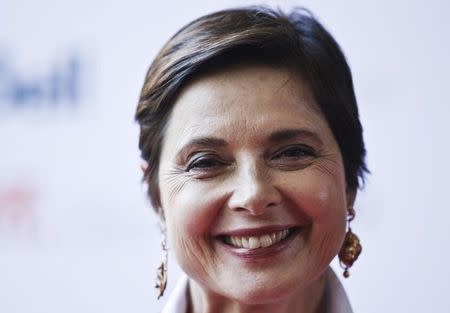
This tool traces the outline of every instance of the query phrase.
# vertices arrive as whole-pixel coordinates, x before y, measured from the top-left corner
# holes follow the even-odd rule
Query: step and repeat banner
[[[0,312],[10,313],[95,312],[159,312],[167,297],[157,301],[154,286],[156,271],[162,256],[158,221],[149,204],[141,180],[137,127],[133,115],[146,71],[153,57],[168,38],[183,25],[201,15],[221,9],[245,5],[265,4],[286,9],[303,5],[315,13],[340,43],[352,68],[367,145],[369,167],[372,171],[365,189],[359,194],[356,206],[357,216],[352,228],[362,239],[363,253],[352,271],[352,277],[343,283],[357,312],[441,312],[435,305],[446,295],[445,279],[450,277],[445,261],[450,255],[441,245],[450,235],[445,222],[450,219],[450,207],[445,195],[448,188],[449,128],[446,118],[450,112],[447,96],[449,65],[449,6],[443,1],[422,2],[356,1],[333,2],[329,1],[127,1],[123,2],[87,1],[41,1],[3,0],[0,5]],[[181,272],[169,251],[169,293]]]

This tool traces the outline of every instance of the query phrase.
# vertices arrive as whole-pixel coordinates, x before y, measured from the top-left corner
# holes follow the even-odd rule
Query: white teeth
[[[273,244],[274,243],[277,242],[277,238],[276,233],[272,233],[270,236]]]
[[[269,235],[265,235],[260,237],[260,241],[261,247],[267,247],[271,245],[272,243],[271,237]]]
[[[252,249],[259,248],[261,246],[260,241],[258,237],[249,237],[249,248]]]
[[[256,249],[262,247],[267,247],[272,245],[286,238],[289,233],[289,229],[284,230],[260,236],[243,237],[237,236],[225,236],[225,242],[232,245],[236,247],[250,249]]]
[[[241,246],[238,245],[238,247],[249,248],[249,243],[248,238],[244,237],[240,238],[241,240]]]
[[[284,232],[277,232],[276,235],[276,240],[275,241],[277,242],[281,240],[283,233]]]

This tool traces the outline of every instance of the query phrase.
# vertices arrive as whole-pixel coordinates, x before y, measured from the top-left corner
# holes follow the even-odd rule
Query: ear
[[[144,176],[145,174],[145,173],[148,167],[148,165],[147,161],[143,160],[141,160],[141,162],[140,167],[143,174]]]
[[[357,193],[357,189],[355,188],[351,188],[347,187],[346,193],[347,207],[349,208],[353,208],[356,198]]]

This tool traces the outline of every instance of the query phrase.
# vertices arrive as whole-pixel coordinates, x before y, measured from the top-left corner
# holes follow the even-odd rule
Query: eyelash
[[[280,151],[276,153],[272,160],[284,159],[288,161],[295,161],[300,160],[304,158],[315,157],[317,155],[313,148],[305,145],[290,145],[292,146],[285,147]],[[198,157],[188,164],[186,168],[186,172],[193,170],[204,171],[213,169],[219,166],[227,164],[215,156],[206,154]]]
[[[306,157],[315,157],[316,153],[313,148],[310,147],[305,145],[293,145],[284,148],[279,152],[275,155],[274,159],[278,158],[283,157],[283,154],[285,154],[294,152],[295,154],[294,156],[290,155],[291,156],[285,156],[285,158],[290,159],[296,159],[294,160],[300,159]]]
[[[225,164],[225,162],[220,160],[213,156],[207,155],[203,155],[199,157],[198,157],[188,164],[186,171],[187,172],[191,171],[192,169],[203,170],[208,169]],[[206,162],[206,166],[204,166],[205,164]]]

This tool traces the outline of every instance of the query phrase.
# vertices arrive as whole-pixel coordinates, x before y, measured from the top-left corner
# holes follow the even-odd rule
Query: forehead
[[[189,103],[191,109],[205,110],[205,101],[209,101],[214,102],[214,108],[210,106],[211,109],[233,109],[230,107],[239,108],[241,111],[254,109],[250,104],[258,100],[260,109],[270,109],[275,110],[282,107],[283,103],[288,105],[293,103],[298,104],[298,99],[303,104],[308,105],[313,109],[318,109],[313,98],[309,88],[298,73],[291,71],[281,66],[277,67],[268,65],[248,64],[250,65],[236,65],[230,68],[217,71],[212,73],[195,79],[186,86],[182,91],[175,104],[174,112],[182,110],[186,103]],[[194,103],[192,100],[202,100]],[[227,108],[219,108],[224,106]]]
[[[277,128],[308,128],[317,132],[329,132],[328,126],[318,108],[307,85],[299,75],[280,67],[260,65],[239,66],[213,73],[196,79],[187,85],[182,91],[176,101],[167,127],[165,142],[180,145],[191,137],[216,135],[228,140],[237,139],[244,140],[248,135],[253,139],[258,134],[263,135]]]

